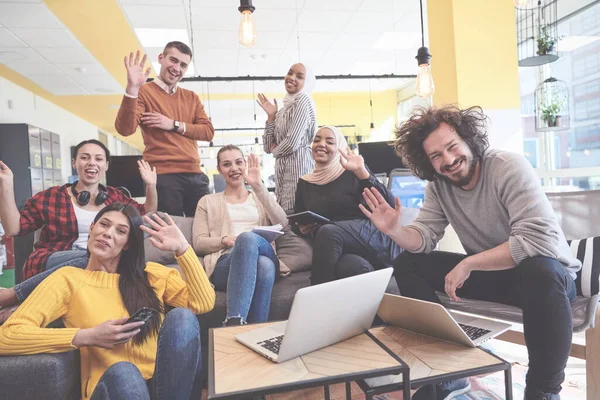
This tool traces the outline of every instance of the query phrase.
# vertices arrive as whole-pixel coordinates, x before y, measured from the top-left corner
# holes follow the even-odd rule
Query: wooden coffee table
[[[271,324],[260,324],[210,329],[209,334],[208,379],[208,399],[238,399],[296,390],[306,388],[324,386],[324,397],[329,400],[329,390],[328,385],[345,382],[347,399],[351,398],[349,382],[364,379],[392,374],[402,374],[406,381],[410,381],[408,366],[397,357],[369,332],[282,363],[274,363],[234,340],[234,335]],[[408,386],[405,392],[409,394]]]
[[[435,384],[451,380],[500,371],[505,371],[505,388],[507,400],[512,400],[511,364],[491,353],[480,348],[473,348],[444,341],[428,336],[390,326],[372,328],[369,332],[391,350],[410,367],[410,381],[408,385],[413,389],[430,384]],[[390,375],[356,381],[365,393],[367,400],[372,399],[374,395],[406,389],[401,375]],[[405,400],[411,398],[404,395]]]

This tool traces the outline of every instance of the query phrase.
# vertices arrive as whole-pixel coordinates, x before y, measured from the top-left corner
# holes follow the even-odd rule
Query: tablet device
[[[302,225],[309,225],[314,223],[325,224],[330,222],[330,220],[320,215],[310,211],[306,211],[298,213],[289,215],[287,217],[289,221]]]

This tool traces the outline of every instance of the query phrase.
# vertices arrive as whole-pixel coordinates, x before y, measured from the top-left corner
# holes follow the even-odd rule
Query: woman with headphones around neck
[[[143,205],[127,197],[118,189],[104,186],[100,183],[109,167],[110,153],[104,144],[97,140],[86,140],[76,146],[72,162],[73,168],[77,170],[79,179],[76,183],[52,187],[36,194],[26,202],[23,210],[19,212],[15,203],[13,185],[13,175],[8,166],[0,161],[0,215],[6,234],[11,236],[26,235],[41,228],[40,240],[34,245],[35,249],[24,264],[22,273],[23,279],[34,277],[25,281],[11,289],[0,290],[0,307],[5,307],[25,299],[41,281],[56,269],[65,266],[86,267],[88,262],[87,243],[89,228],[97,213],[107,205],[117,202],[133,205],[140,213],[155,212],[157,208],[156,171],[144,161],[138,161],[140,173],[146,188],[146,201]],[[0,314],[0,321],[6,319]]]

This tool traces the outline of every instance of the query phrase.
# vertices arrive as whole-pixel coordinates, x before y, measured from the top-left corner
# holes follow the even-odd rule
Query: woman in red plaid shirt
[[[34,250],[24,264],[22,274],[23,279],[34,277],[25,281],[11,289],[0,290],[0,306],[5,307],[25,299],[41,281],[56,269],[66,265],[83,268],[87,266],[88,260],[86,244],[90,225],[99,210],[110,204],[117,202],[134,205],[141,214],[157,211],[156,170],[143,160],[138,161],[140,173],[146,187],[146,201],[143,205],[127,197],[118,189],[111,187],[105,187],[100,183],[109,167],[110,153],[104,144],[97,140],[86,140],[77,145],[72,163],[77,172],[79,179],[76,183],[49,188],[36,194],[26,202],[23,210],[19,212],[15,203],[13,185],[13,174],[9,167],[0,161],[0,215],[6,234],[11,236],[26,235],[41,228],[40,240],[34,245]],[[0,316],[0,321],[5,319]]]

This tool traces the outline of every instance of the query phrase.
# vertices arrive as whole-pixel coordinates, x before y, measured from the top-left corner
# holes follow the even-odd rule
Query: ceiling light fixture
[[[513,0],[515,7],[524,8],[522,7],[527,7],[528,5],[529,0]]]
[[[0,51],[0,62],[5,63],[5,62],[18,61],[22,61],[27,59],[27,56],[17,51]]]
[[[416,93],[419,97],[428,98],[432,96],[435,91],[435,87],[431,71],[430,60],[432,56],[429,51],[428,47],[425,47],[424,35],[423,8],[423,1],[420,0],[421,31],[421,37],[422,45],[419,49],[416,57],[418,65],[416,84]]]
[[[256,40],[256,31],[253,16],[253,12],[255,11],[255,7],[252,4],[252,0],[240,0],[240,5],[237,10],[241,13],[241,18],[239,28],[239,43],[247,47],[255,46]]]

